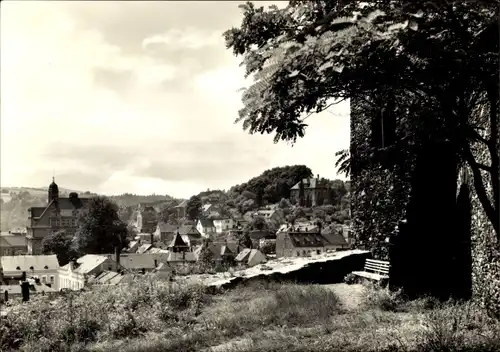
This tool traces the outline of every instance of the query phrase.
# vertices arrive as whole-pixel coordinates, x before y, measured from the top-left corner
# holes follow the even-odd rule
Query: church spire
[[[54,200],[57,201],[59,197],[59,193],[58,186],[55,182],[55,178],[53,175],[53,180],[48,189],[48,201],[49,203]]]

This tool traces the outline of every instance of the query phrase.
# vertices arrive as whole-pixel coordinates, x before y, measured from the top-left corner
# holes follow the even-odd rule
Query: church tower
[[[48,191],[48,202],[49,204],[52,200],[57,201],[59,197],[59,191],[58,186],[55,182],[54,176],[52,182],[49,186]]]

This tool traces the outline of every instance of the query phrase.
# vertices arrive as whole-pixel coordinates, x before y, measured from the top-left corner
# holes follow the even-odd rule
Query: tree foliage
[[[202,203],[200,197],[196,196],[192,196],[189,200],[186,207],[186,213],[189,220],[194,220],[192,221],[199,219],[202,209]]]
[[[351,172],[353,167],[361,168],[381,157],[380,149],[392,154],[391,160],[413,154],[417,147],[430,142],[452,143],[460,159],[472,169],[475,189],[483,208],[499,237],[500,194],[499,189],[498,103],[498,7],[495,2],[431,1],[398,1],[376,2],[346,1],[291,1],[286,8],[271,7],[267,10],[249,3],[242,5],[243,19],[240,28],[234,28],[225,32],[226,45],[235,55],[242,56],[247,76],[254,75],[255,83],[243,91],[243,106],[238,119],[250,133],[274,133],[275,141],[284,140],[293,142],[304,135],[307,125],[304,121],[310,114],[322,111],[341,100],[350,99],[352,109],[358,109],[357,104],[371,105],[381,114],[395,113],[397,120],[396,132],[402,138],[395,138],[389,147],[383,140],[364,150],[354,165],[347,152],[340,153],[339,169]],[[483,165],[474,157],[474,146],[478,143],[486,145],[491,165]],[[489,173],[493,196],[488,198],[482,172]]]
[[[63,229],[50,234],[42,239],[42,250],[43,254],[55,254],[57,257],[60,266],[64,266],[70,261],[77,258],[77,253],[75,250],[73,239],[74,239],[73,235],[66,233]]]
[[[94,254],[113,253],[116,248],[123,249],[126,245],[128,232],[127,225],[120,220],[118,216],[118,206],[108,198],[103,196],[91,198],[88,205],[88,211],[81,216],[79,228],[76,233],[75,238],[76,249],[80,255],[89,254]]]

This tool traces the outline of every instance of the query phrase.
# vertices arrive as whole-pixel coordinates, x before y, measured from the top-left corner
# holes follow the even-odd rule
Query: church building
[[[42,207],[32,207],[28,209],[27,243],[28,255],[38,255],[42,254],[42,239],[52,233],[63,230],[69,233],[74,233],[78,226],[78,220],[82,212],[85,211],[89,198],[80,198],[76,192],[69,193],[69,197],[59,197],[59,189],[53,178],[53,182],[49,185],[48,192],[48,201],[46,206]]]

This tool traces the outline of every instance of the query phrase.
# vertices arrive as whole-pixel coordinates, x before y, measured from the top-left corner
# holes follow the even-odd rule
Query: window
[[[297,256],[300,256],[300,251],[297,251]]]
[[[54,282],[54,276],[50,276],[50,283],[53,284]]]
[[[42,275],[42,283],[45,284],[47,283],[45,274],[43,277]]]
[[[316,250],[316,252],[318,255],[321,254],[321,250],[317,249],[319,250]]]
[[[396,135],[396,120],[394,111],[395,109],[394,98],[387,97],[382,106],[378,108],[372,119],[372,145],[377,148],[385,148],[389,146],[394,143]]]

